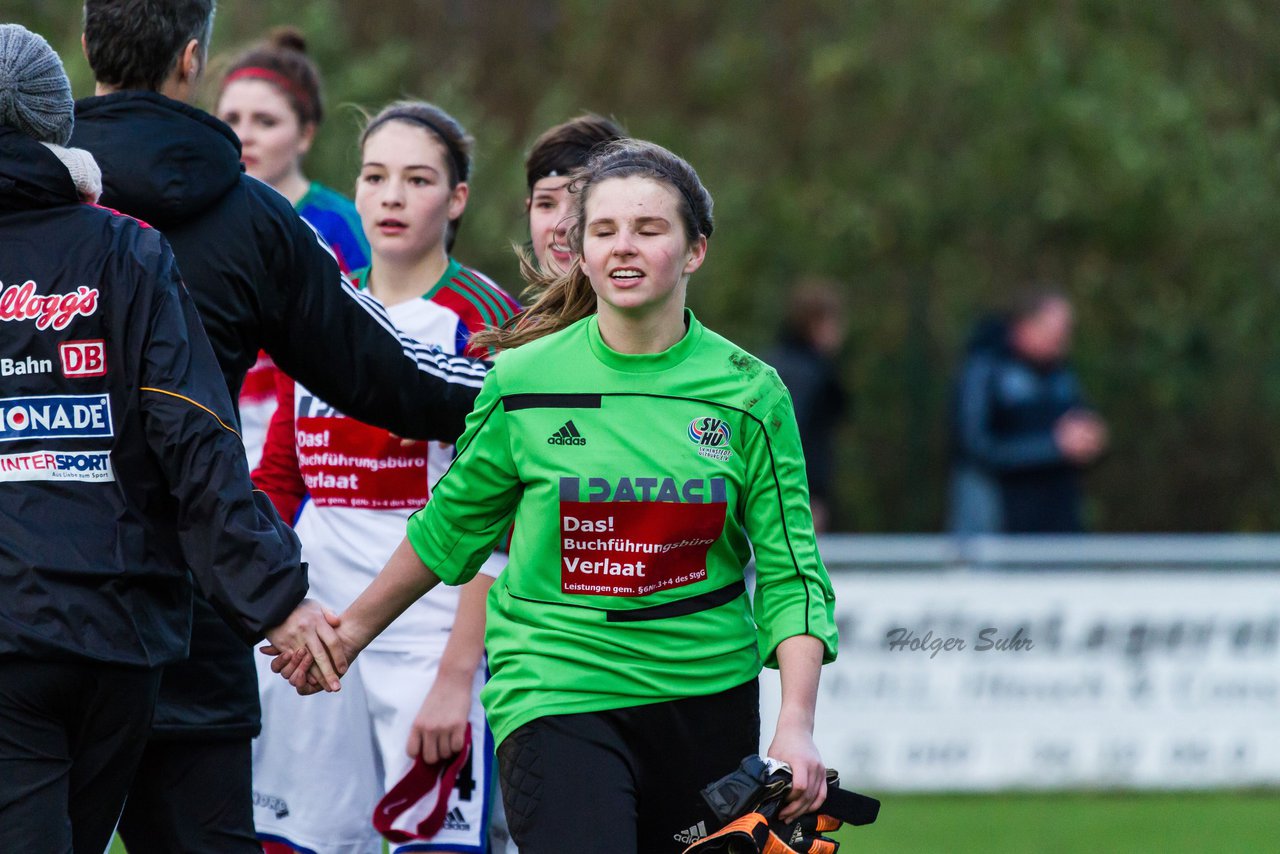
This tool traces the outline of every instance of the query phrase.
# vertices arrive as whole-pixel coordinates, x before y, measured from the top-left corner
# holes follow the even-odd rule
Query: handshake
[[[340,690],[340,680],[358,653],[368,643],[359,641],[350,630],[344,632],[342,618],[312,599],[303,599],[284,622],[266,632],[267,645],[260,647],[259,652],[272,657],[271,671],[281,674],[302,696],[323,690],[333,692]]]
[[[272,657],[272,671],[281,674],[301,695],[340,690],[340,679],[357,655],[401,613],[439,583],[440,579],[422,563],[406,538],[395,550],[382,570],[340,617],[312,600],[304,599],[283,623],[266,632],[268,644],[259,650]]]

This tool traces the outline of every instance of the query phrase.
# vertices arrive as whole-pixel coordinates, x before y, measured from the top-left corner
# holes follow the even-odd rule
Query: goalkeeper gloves
[[[855,826],[872,823],[878,815],[880,801],[839,788],[839,775],[833,768],[827,771],[828,797],[817,810],[788,823],[777,820],[776,815],[790,790],[791,776],[789,766],[771,759],[753,756],[745,758],[737,770],[703,790],[703,797],[721,821],[728,821],[721,830],[689,846],[684,854],[836,854],[840,844],[823,835],[841,827],[846,821]]]

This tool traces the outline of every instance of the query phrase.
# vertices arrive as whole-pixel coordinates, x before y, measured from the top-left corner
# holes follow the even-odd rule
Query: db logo
[[[68,378],[79,377],[93,377],[104,376],[107,372],[104,343],[101,339],[62,342],[59,346],[59,352],[63,374]]]

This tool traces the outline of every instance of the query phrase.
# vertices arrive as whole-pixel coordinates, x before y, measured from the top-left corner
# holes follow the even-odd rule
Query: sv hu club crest
[[[732,435],[732,430],[728,423],[718,418],[706,416],[697,418],[690,422],[688,430],[689,439],[698,446],[698,453],[702,456],[719,460],[727,460],[731,455],[730,442]]]

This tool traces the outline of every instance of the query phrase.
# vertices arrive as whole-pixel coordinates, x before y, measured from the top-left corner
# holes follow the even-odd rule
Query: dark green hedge
[[[1100,530],[1254,530],[1280,527],[1280,102],[1280,5],[1275,2],[966,0],[722,2],[556,0],[344,3],[223,0],[214,49],[224,54],[280,21],[302,25],[327,73],[331,118],[308,165],[312,175],[344,189],[352,182],[358,110],[405,94],[430,98],[458,114],[479,139],[479,164],[458,255],[510,285],[516,278],[509,242],[522,239],[522,149],[541,128],[585,108],[613,114],[641,135],[674,147],[698,167],[717,200],[718,227],[708,265],[695,281],[690,301],[711,325],[757,350],[769,345],[789,281],[808,272],[846,281],[852,310],[846,374],[856,397],[856,418],[844,435],[841,527],[887,531],[935,529],[941,517],[946,471],[944,415],[949,379],[967,330],[979,312],[1028,279],[1051,279],[1075,295],[1081,320],[1077,356],[1086,387],[1113,427],[1114,453],[1090,479],[1091,519]],[[79,4],[65,0],[18,0],[16,20],[37,27],[65,52],[79,95],[91,86],[78,50]]]

